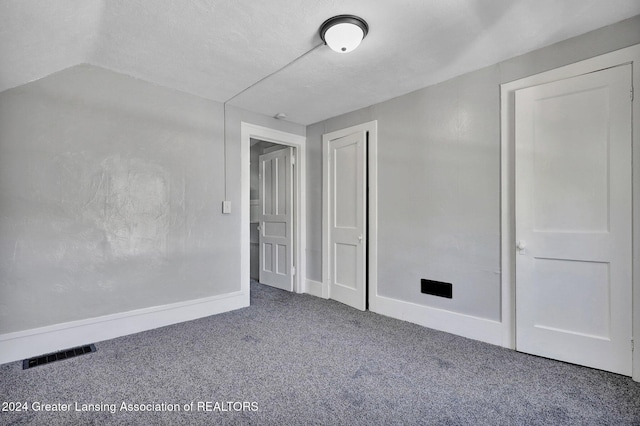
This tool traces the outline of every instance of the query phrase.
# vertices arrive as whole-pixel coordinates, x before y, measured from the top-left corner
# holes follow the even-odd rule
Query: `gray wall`
[[[635,44],[640,43],[640,16],[622,22],[379,104],[308,126],[307,131],[307,198],[308,202],[307,277],[321,282],[322,134],[372,120],[378,120],[379,218],[378,290],[381,295],[401,300],[494,320],[500,319],[500,84]],[[453,300],[420,294],[420,277],[453,283]]]
[[[0,334],[220,294],[240,290],[240,121],[304,135],[305,128],[233,108],[227,110],[228,199],[232,200],[232,215],[221,215],[221,202],[224,198],[223,104],[167,89],[97,67],[83,64],[0,94]]]

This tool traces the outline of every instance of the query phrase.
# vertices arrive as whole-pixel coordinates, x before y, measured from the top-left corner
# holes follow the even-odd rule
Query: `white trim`
[[[307,278],[306,283],[305,293],[318,297],[323,297],[323,283],[315,280],[308,279]]]
[[[131,311],[64,323],[0,335],[0,364],[16,361],[72,347],[106,340],[221,313],[249,306],[249,296],[241,291],[227,294]]]
[[[501,252],[502,338],[502,345],[515,350],[515,204],[514,181],[515,177],[514,162],[514,91],[521,89],[629,63],[636,65],[640,60],[640,44],[531,76],[501,85]],[[638,311],[640,307],[640,214],[640,127],[640,107],[633,109],[632,127],[633,143],[633,232],[633,313],[633,339],[640,342],[640,315]],[[640,382],[640,350],[635,350],[633,356],[633,379]],[[633,84],[635,88],[640,87],[640,72],[636,69],[633,75]],[[633,100],[636,105],[638,96]]]
[[[425,327],[450,333],[496,345],[501,345],[502,339],[502,326],[500,322],[458,313],[399,300],[382,296],[376,295],[376,313],[417,324]]]
[[[378,301],[378,218],[378,157],[377,120],[366,124],[369,126],[368,165],[368,210],[368,229],[369,233],[368,248],[368,287],[369,295],[368,300],[369,306],[369,310],[376,312]]]
[[[244,122],[241,122],[241,246],[241,287],[243,292],[249,293],[250,279],[250,233],[249,229],[250,219],[250,139],[253,138],[288,146],[295,147],[296,181],[296,200],[294,224],[297,228],[294,239],[296,272],[294,279],[294,292],[301,293],[305,292],[306,262],[306,204],[306,137]]]
[[[368,301],[370,310],[375,312],[378,274],[377,270],[378,222],[378,166],[377,158],[378,152],[377,147],[378,143],[377,134],[377,120],[369,122],[332,132],[323,134],[323,181],[322,188],[323,198],[322,221],[323,236],[322,261],[322,292],[320,297],[329,299],[329,278],[330,274],[329,253],[329,190],[328,172],[329,140],[343,137],[353,133],[364,131],[370,133],[367,147],[368,153],[368,219]]]

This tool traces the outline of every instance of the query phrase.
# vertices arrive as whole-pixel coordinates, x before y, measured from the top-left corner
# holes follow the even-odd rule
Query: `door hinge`
[[[294,165],[295,165],[295,158],[296,158],[295,156],[291,156],[291,164]]]
[[[292,266],[291,271],[292,276],[295,276],[296,274],[296,269],[297,268],[293,267]]]
[[[634,99],[634,87],[632,86],[630,90],[630,96],[632,102]]]
[[[634,339],[631,339],[631,350],[633,353],[634,349]]]

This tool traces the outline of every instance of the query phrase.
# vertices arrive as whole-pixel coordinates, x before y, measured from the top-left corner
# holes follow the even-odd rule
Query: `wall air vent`
[[[82,355],[97,351],[94,344],[87,345],[78,347],[60,351],[55,353],[48,354],[23,360],[23,370],[57,361]]]
[[[452,299],[452,284],[450,283],[443,282],[425,279],[421,279],[421,293],[442,297]]]

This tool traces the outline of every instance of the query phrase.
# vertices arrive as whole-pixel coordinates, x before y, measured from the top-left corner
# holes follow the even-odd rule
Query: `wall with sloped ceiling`
[[[0,93],[0,335],[66,323],[219,296],[240,291],[240,120],[304,135],[305,128],[233,108],[227,110],[227,149],[223,144],[223,105],[90,65],[78,65],[40,80]],[[229,216],[221,213],[221,203],[225,198],[225,150],[228,163],[227,191],[234,208]]]

